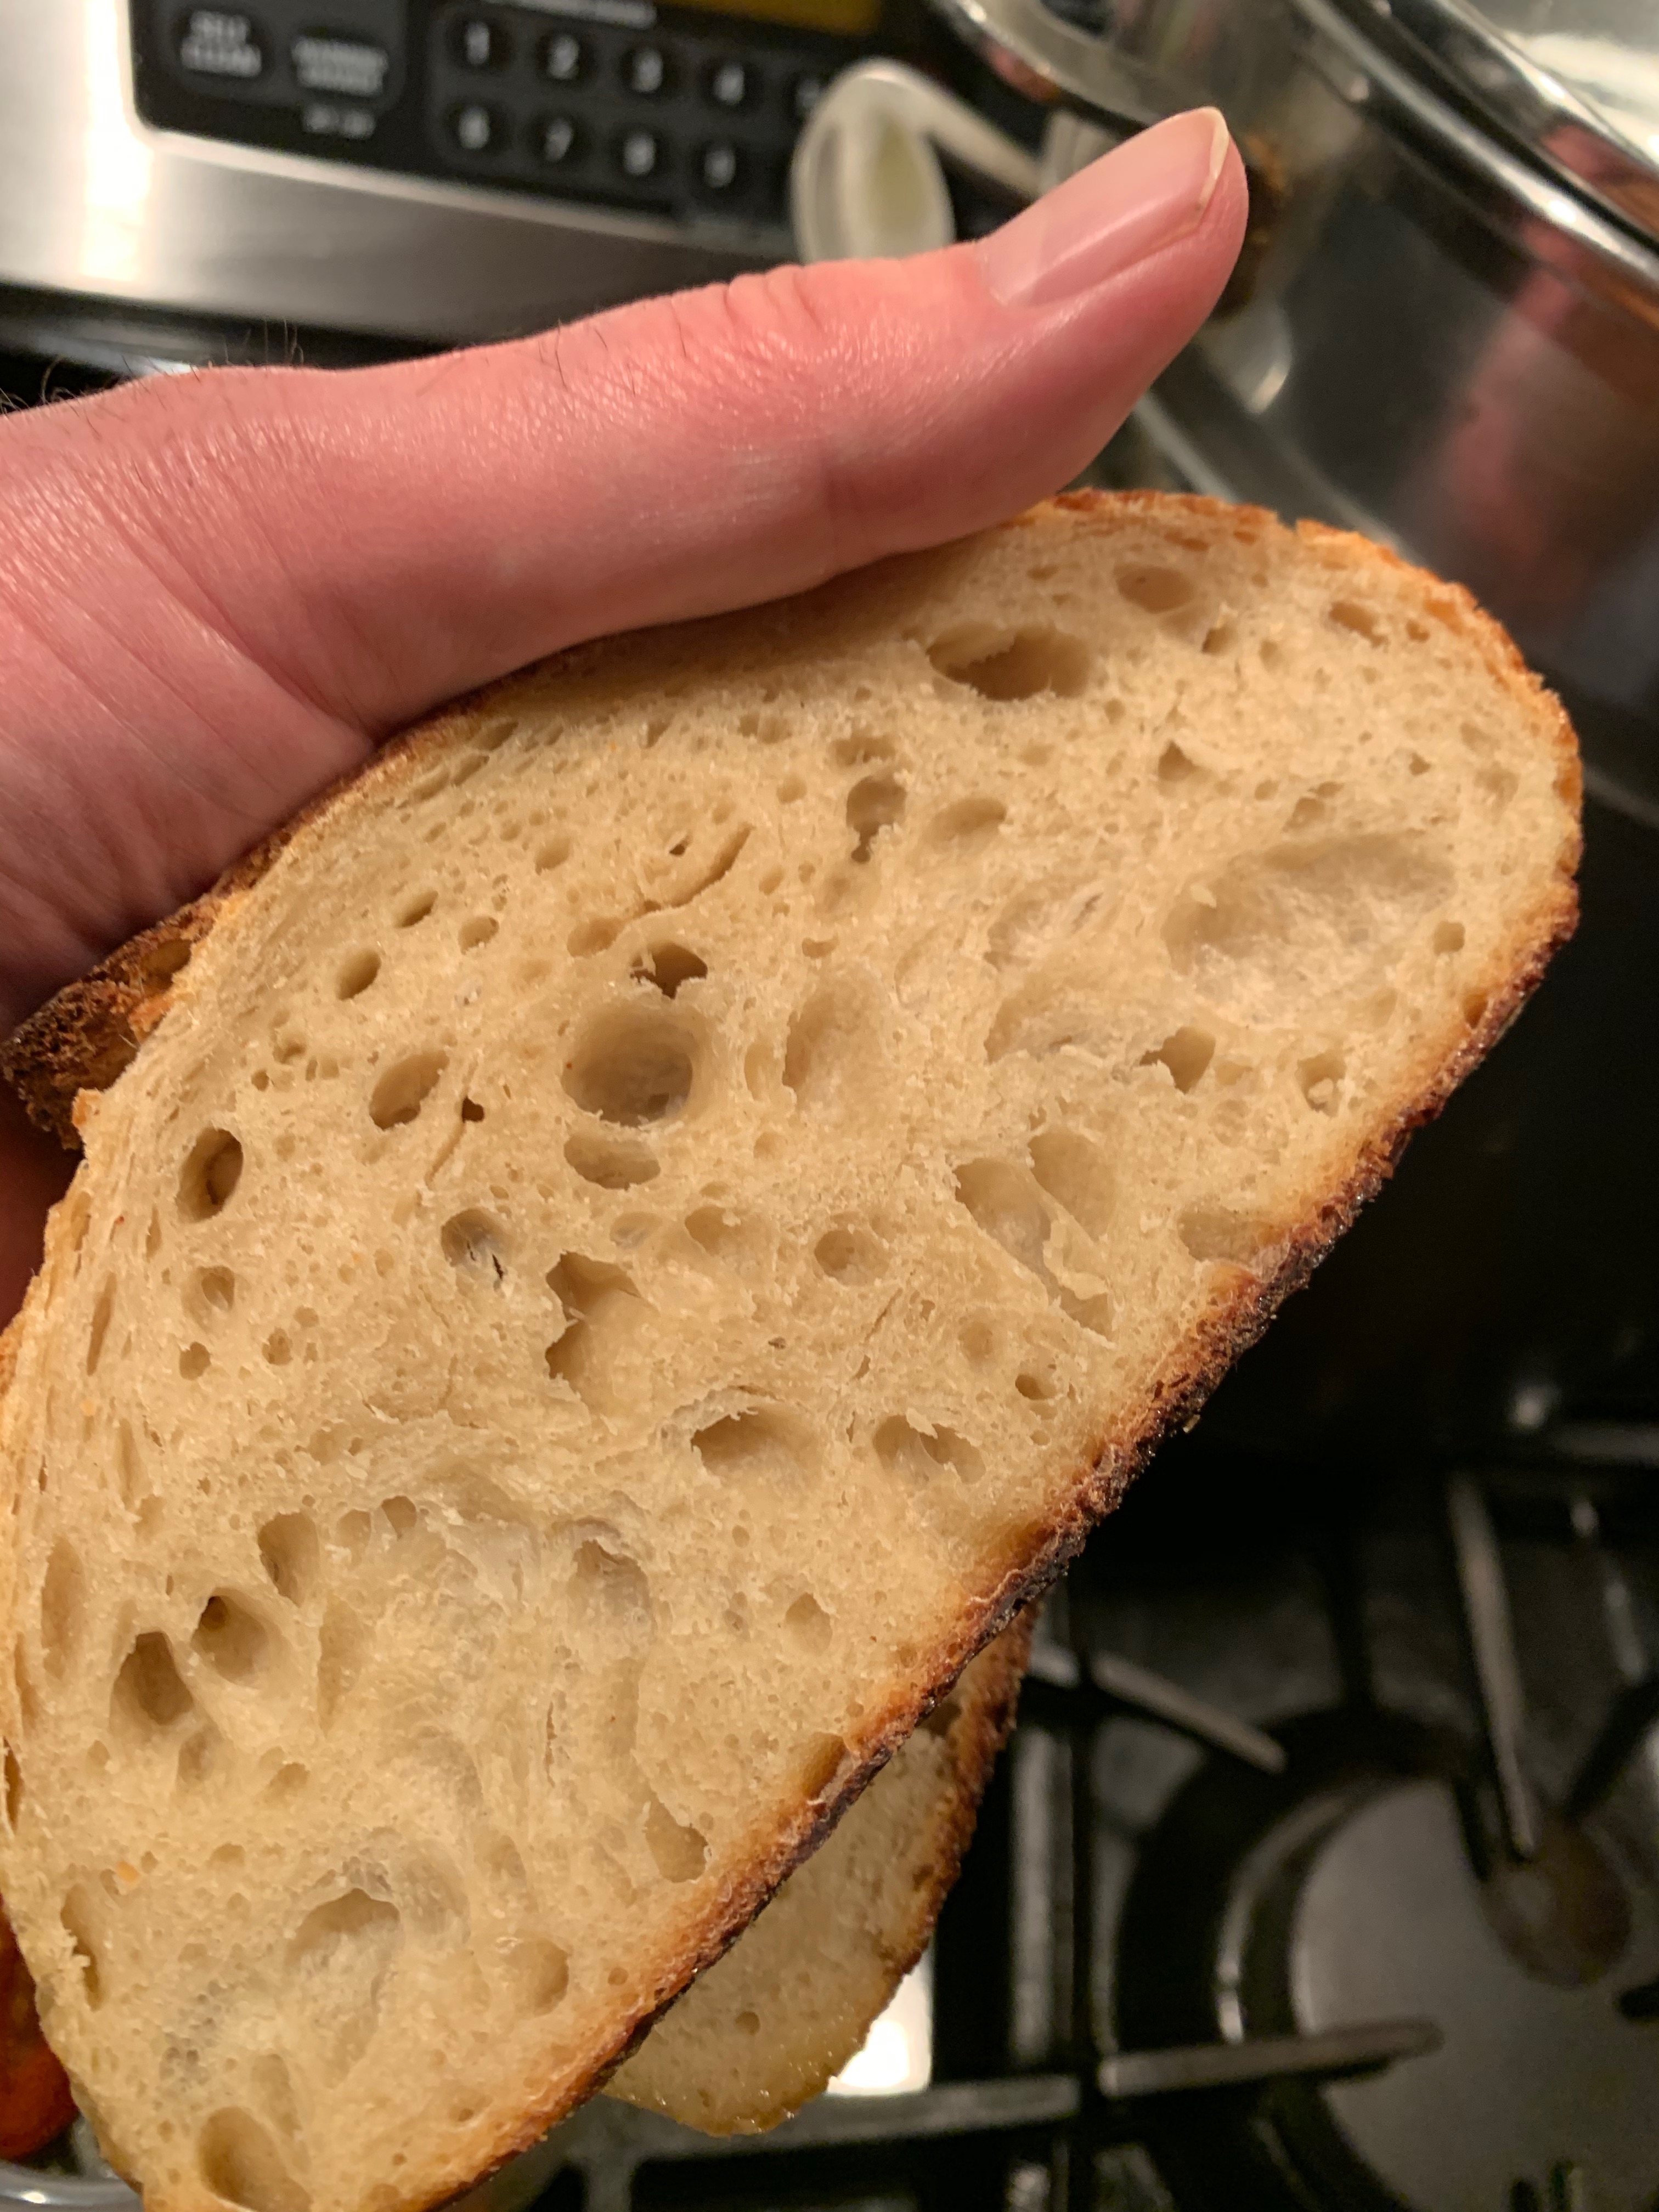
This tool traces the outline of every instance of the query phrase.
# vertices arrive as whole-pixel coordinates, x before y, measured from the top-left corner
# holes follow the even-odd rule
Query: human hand
[[[456,694],[585,637],[749,605],[993,523],[1066,482],[1090,460],[1215,302],[1242,240],[1246,196],[1242,167],[1213,110],[1175,118],[1104,157],[987,240],[907,261],[782,268],[720,288],[644,302],[513,344],[354,373],[262,368],[158,380],[0,422],[0,1036],[112,946],[201,891],[230,861],[401,726]],[[69,1168],[0,1085],[0,1322],[11,1313],[38,1258],[42,1220]]]

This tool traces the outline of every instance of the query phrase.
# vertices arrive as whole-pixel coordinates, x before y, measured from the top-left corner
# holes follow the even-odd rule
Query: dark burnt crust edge
[[[689,1982],[724,1953],[790,1872],[811,1854],[981,1648],[1048,1589],[1170,1431],[1188,1425],[1234,1360],[1252,1345],[1392,1171],[1413,1132],[1431,1120],[1513,1022],[1577,921],[1577,836],[1563,842],[1552,886],[1495,966],[1480,1015],[1425,1076],[1413,1101],[1364,1149],[1348,1181],[1307,1221],[1282,1234],[1268,1274],[1231,1268],[1232,1285],[1177,1347],[1137,1406],[1105,1433],[1051,1523],[1027,1530],[1000,1577],[912,1675],[914,1686],[861,1733],[830,1784],[753,1853],[746,1872],[732,1877],[720,1904],[650,1971],[653,1995],[619,2025],[610,2047],[578,2074],[531,2100],[481,2162],[476,2154],[386,2200],[380,2212],[423,2212],[480,2182],[599,2089]],[[353,789],[396,775],[411,757],[465,735],[476,717],[524,682],[522,672],[492,684],[401,736],[246,855],[199,899],[122,947],[21,1025],[0,1048],[0,1068],[38,1122],[74,1144],[73,1096],[96,1085],[91,1071],[118,1059],[105,1083],[122,1073],[171,1005],[179,945],[191,950],[232,911],[289,841]],[[1557,793],[1577,811],[1583,776],[1571,724],[1557,700],[1530,672],[1505,632],[1467,593],[1353,534],[1303,522],[1294,535],[1352,570],[1395,570],[1418,587],[1425,608],[1473,645],[1558,757]],[[1234,540],[1279,533],[1284,526],[1267,512],[1202,498],[1148,493],[1066,493],[1004,526],[1034,527],[1054,511],[1184,518]],[[216,2198],[181,2191],[172,2212],[216,2212]],[[7,1344],[33,1300],[0,1339],[0,1392],[8,1380],[13,1348]],[[584,645],[542,665],[541,676],[602,649]]]

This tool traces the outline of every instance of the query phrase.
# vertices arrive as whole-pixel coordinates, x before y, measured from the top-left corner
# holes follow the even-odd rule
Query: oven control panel
[[[775,234],[787,229],[787,170],[797,131],[829,76],[876,47],[870,0],[772,0],[795,20],[628,0],[249,0],[234,6],[179,5],[178,0],[131,0],[137,104],[147,124],[211,138],[689,221],[714,218]]]

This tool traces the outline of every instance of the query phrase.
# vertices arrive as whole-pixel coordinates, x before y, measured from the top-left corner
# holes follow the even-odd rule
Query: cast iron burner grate
[[[693,2206],[892,2212],[1279,2212],[1285,2207],[1467,2212],[1648,2212],[1659,2204],[1659,1470],[1648,1432],[1587,1430],[1522,1463],[1437,1475],[1263,1467],[1189,1443],[1170,1451],[1081,1559],[1045,1616],[1016,1729],[933,1951],[933,2083],[909,2094],[826,2097],[770,2136],[717,2142],[598,2100],[482,2191],[495,2212]]]

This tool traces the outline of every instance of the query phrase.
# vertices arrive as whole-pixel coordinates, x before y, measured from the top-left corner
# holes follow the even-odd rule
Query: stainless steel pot
[[[1659,127],[1645,147],[1637,121],[1607,113],[1540,63],[1557,48],[1504,36],[1455,0],[1108,0],[1094,29],[1067,21],[1040,0],[935,0],[1007,80],[1106,130],[1121,131],[1188,105],[1212,102],[1225,112],[1253,175],[1253,235],[1223,307],[1146,403],[1144,427],[1200,487],[1359,529],[1472,587],[1568,696],[1581,724],[1593,789],[1659,825]],[[850,79],[832,88],[797,157],[797,237],[810,253],[835,247],[807,210],[816,184],[820,208],[825,147],[872,96]],[[1050,122],[1043,180],[1105,142]],[[1643,54],[1632,47],[1627,100],[1644,94]],[[1603,39],[1590,59],[1618,77]]]

